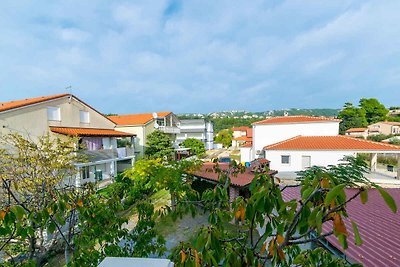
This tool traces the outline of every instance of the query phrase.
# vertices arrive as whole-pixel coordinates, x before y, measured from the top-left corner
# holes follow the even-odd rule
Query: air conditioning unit
[[[262,150],[256,150],[256,155],[261,155],[262,154]]]

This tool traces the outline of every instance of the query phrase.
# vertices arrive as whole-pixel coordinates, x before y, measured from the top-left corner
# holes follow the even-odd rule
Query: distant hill
[[[233,127],[242,126],[250,126],[253,122],[264,119],[267,117],[282,116],[286,114],[290,116],[291,115],[323,116],[328,117],[336,117],[341,109],[294,109],[289,109],[275,110],[260,112],[252,112],[235,110],[231,111],[211,112],[213,113],[204,114],[196,113],[178,114],[179,119],[190,119],[203,118],[212,121],[214,124],[214,132],[216,133],[223,129],[228,129]]]

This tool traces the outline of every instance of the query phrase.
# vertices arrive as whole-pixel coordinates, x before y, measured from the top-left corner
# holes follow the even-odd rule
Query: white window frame
[[[288,165],[290,165],[291,160],[291,156],[289,155],[281,155],[281,164]],[[288,162],[284,162],[283,160],[285,156],[286,158],[287,156]]]
[[[84,110],[80,110],[80,123],[90,123],[90,114],[89,112]]]
[[[47,112],[48,120],[51,121],[61,121],[61,116],[60,107],[47,106]]]

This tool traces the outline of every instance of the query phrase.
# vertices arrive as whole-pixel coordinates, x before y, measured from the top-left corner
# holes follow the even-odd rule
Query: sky
[[[341,108],[346,101],[357,104],[360,98],[377,98],[387,106],[400,106],[400,1],[372,0],[347,0],[325,1],[317,0],[257,1],[221,0],[99,1],[85,0],[55,1],[1,0],[0,5],[0,102],[70,92],[102,112],[123,114],[162,111],[172,111],[176,113],[204,113],[226,110],[262,111],[287,108]]]

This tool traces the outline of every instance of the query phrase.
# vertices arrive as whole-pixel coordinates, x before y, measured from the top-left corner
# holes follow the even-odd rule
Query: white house
[[[206,150],[213,149],[214,144],[213,141],[214,137],[213,130],[213,123],[209,121],[202,119],[189,119],[187,120],[180,120],[180,126],[179,124],[180,132],[176,137],[176,142],[179,144],[189,138],[193,138],[201,141],[204,143]]]
[[[268,145],[263,148],[265,158],[271,161],[270,164],[271,169],[277,170],[280,172],[294,172],[303,170],[314,165],[320,166],[337,165],[344,156],[357,156],[358,153],[367,153],[371,155],[371,170],[375,172],[377,164],[377,154],[382,153],[392,153],[398,155],[398,166],[400,166],[400,146],[393,145],[340,135],[335,136],[298,136],[273,144]],[[400,167],[397,172],[397,177],[400,177]]]
[[[253,123],[253,145],[251,149],[251,160],[263,156],[263,147],[300,135],[305,136],[313,136],[317,135],[330,136],[334,136],[339,134],[339,124],[340,120],[331,118],[323,117],[301,116],[284,116],[280,117],[273,117],[257,122]]]

